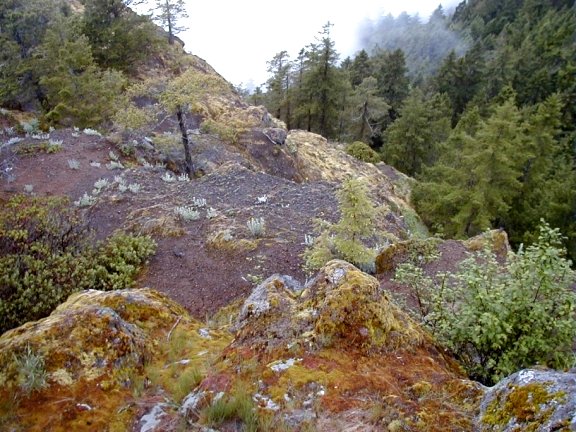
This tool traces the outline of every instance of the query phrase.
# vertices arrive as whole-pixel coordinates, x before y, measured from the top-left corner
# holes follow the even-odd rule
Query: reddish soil
[[[195,316],[203,319],[237,298],[246,296],[257,282],[275,273],[289,274],[303,281],[306,276],[301,270],[304,234],[312,234],[313,218],[322,218],[334,221],[337,215],[334,185],[323,183],[302,184],[260,172],[254,172],[235,163],[223,166],[215,172],[189,182],[168,183],[162,180],[163,169],[142,167],[123,159],[126,170],[108,170],[109,152],[115,147],[104,138],[82,135],[75,138],[69,130],[53,132],[51,137],[64,140],[63,150],[50,154],[36,150],[40,142],[28,139],[2,154],[11,164],[10,176],[0,178],[0,200],[25,191],[25,185],[33,185],[33,195],[66,195],[75,201],[86,192],[91,193],[95,180],[106,178],[112,182],[115,176],[121,175],[127,184],[137,183],[142,187],[138,193],[120,192],[116,186],[108,188],[100,194],[96,205],[83,210],[98,239],[104,238],[117,229],[130,229],[151,233],[158,243],[158,249],[138,281],[138,286],[148,286],[164,292],[183,305]],[[207,206],[216,210],[217,216],[211,219],[206,218],[206,210],[201,210],[201,220],[184,223],[175,217],[174,208],[183,205],[191,205],[193,197],[206,199]],[[213,247],[206,241],[210,234],[227,229],[233,234],[233,242],[244,240],[256,243],[254,250]],[[262,238],[254,239],[245,224],[252,217],[264,217],[266,229]],[[80,169],[74,170],[68,167],[69,158],[80,162]],[[258,198],[265,196],[266,202],[258,204]],[[100,167],[91,166],[89,162],[100,162]],[[26,154],[17,154],[23,147],[27,148]]]

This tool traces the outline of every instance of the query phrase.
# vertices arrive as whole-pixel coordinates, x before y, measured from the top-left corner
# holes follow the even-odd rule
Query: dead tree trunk
[[[194,174],[194,169],[191,155],[190,146],[189,140],[185,124],[184,118],[184,114],[181,106],[179,104],[176,109],[176,113],[181,134],[182,143],[184,148],[185,158],[185,166],[186,172],[191,179]]]

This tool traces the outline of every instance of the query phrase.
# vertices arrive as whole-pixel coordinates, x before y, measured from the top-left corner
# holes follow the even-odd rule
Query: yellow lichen
[[[538,430],[541,425],[545,423],[553,412],[554,408],[548,405],[552,401],[564,402],[566,394],[561,391],[553,393],[549,392],[545,383],[532,383],[522,386],[513,385],[507,394],[502,393],[498,394],[488,406],[482,420],[483,423],[495,426],[508,424],[512,420],[521,425],[524,431],[532,432]]]
[[[73,384],[74,380],[70,373],[65,369],[61,368],[62,369],[58,369],[51,374],[51,379],[55,381],[58,384],[62,386],[67,386]]]

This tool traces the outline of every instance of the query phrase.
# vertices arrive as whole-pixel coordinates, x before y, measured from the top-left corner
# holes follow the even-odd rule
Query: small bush
[[[264,234],[265,230],[265,222],[264,218],[260,217],[261,218],[250,218],[247,223],[247,226],[249,230],[253,237],[257,238],[262,236]]]
[[[537,243],[511,256],[505,267],[499,264],[494,253],[486,250],[462,262],[459,272],[438,278],[427,278],[413,266],[400,268],[396,276],[397,281],[416,286],[423,298],[424,321],[441,342],[454,352],[472,378],[487,384],[492,384],[522,368],[541,365],[559,369],[572,367],[574,359],[572,348],[576,333],[576,295],[572,289],[575,279],[575,272],[570,268],[571,262],[565,259],[565,251],[561,247],[561,235],[543,223]]]
[[[346,152],[350,155],[361,161],[369,163],[376,163],[381,161],[380,156],[376,151],[372,149],[369,145],[359,141],[353,143],[346,146]]]
[[[140,265],[155,251],[155,244],[150,237],[142,237],[119,233],[114,235],[104,243],[99,244],[94,241],[84,221],[66,199],[50,197],[29,197],[20,194],[0,207],[0,333],[29,321],[36,320],[49,315],[55,307],[64,301],[74,292],[86,289],[99,289],[106,290],[130,287]]]

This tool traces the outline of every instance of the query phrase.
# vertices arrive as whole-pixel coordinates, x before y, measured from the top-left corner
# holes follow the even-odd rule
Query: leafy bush
[[[376,163],[381,161],[380,155],[367,144],[361,141],[357,141],[353,143],[346,146],[346,153],[354,157],[359,160],[369,163]]]
[[[73,292],[85,289],[117,289],[131,286],[140,265],[154,252],[155,244],[151,238],[116,233],[104,244],[95,244],[85,223],[66,199],[54,197],[43,198],[37,197],[32,198],[21,195],[13,198],[3,205],[0,211],[0,333],[29,321],[39,319],[48,315]]]
[[[488,384],[494,383],[517,370],[539,364],[561,369],[570,367],[574,361],[573,345],[576,334],[576,295],[572,289],[576,273],[570,268],[571,262],[564,258],[565,250],[561,248],[561,236],[557,229],[551,229],[545,222],[540,228],[540,236],[535,244],[511,256],[504,267],[497,262],[495,254],[486,250],[463,261],[459,272],[437,280],[427,278],[405,266],[396,276],[397,281],[418,286],[423,298],[424,320],[441,342],[455,353],[472,378]]]

